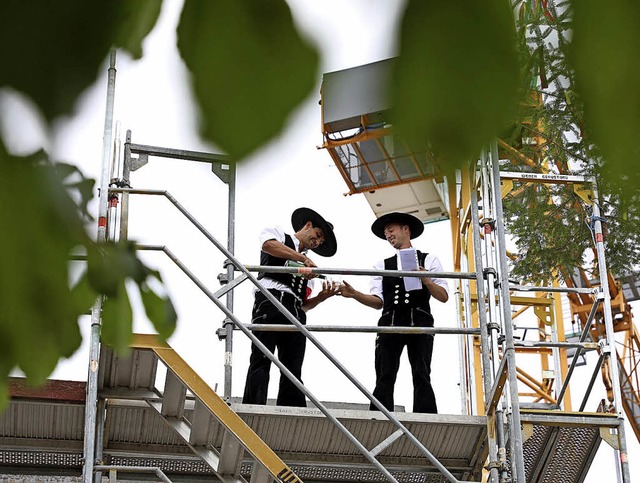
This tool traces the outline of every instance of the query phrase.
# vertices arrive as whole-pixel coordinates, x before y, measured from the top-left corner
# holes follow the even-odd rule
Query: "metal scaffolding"
[[[224,399],[231,400],[231,369],[233,328],[241,330],[309,399],[351,442],[369,462],[389,481],[398,481],[375,457],[402,435],[407,438],[449,482],[459,481],[392,412],[388,411],[335,357],[313,334],[313,330],[341,330],[366,331],[356,327],[306,327],[289,314],[275,297],[262,287],[252,273],[257,271],[295,273],[298,269],[246,266],[234,257],[235,207],[235,169],[225,156],[133,144],[128,131],[120,174],[110,158],[112,114],[115,79],[115,56],[112,55],[109,78],[98,235],[99,242],[107,239],[107,206],[120,206],[109,223],[113,224],[119,217],[121,239],[127,239],[128,221],[128,196],[133,195],[153,195],[166,197],[227,259],[225,263],[226,273],[221,276],[222,288],[213,294],[166,246],[139,246],[140,249],[163,251],[227,317],[219,334],[225,341],[225,372]],[[458,280],[458,293],[465,305],[459,312],[471,320],[473,294],[477,305],[478,328],[470,328],[461,323],[457,329],[413,329],[418,332],[458,334],[461,338],[480,335],[483,401],[476,401],[477,407],[483,409],[487,426],[488,481],[527,481],[524,456],[523,425],[519,395],[514,328],[511,317],[512,290],[580,291],[575,289],[512,286],[509,281],[502,207],[501,179],[524,179],[528,181],[592,183],[595,197],[593,201],[595,236],[602,282],[596,299],[604,305],[607,338],[599,347],[603,358],[615,353],[613,329],[601,224],[594,180],[573,176],[555,176],[524,173],[500,173],[497,143],[494,142],[464,175],[458,177],[468,190],[473,259],[466,262],[475,269],[465,273],[428,273],[430,277],[453,278]],[[298,330],[320,350],[382,413],[395,427],[393,434],[370,451],[298,380],[278,360],[253,334],[252,330]],[[226,247],[218,241],[167,191],[131,189],[130,173],[147,163],[150,155],[211,163],[212,169],[229,188],[228,242]],[[247,279],[281,310],[292,325],[281,327],[269,327],[244,324],[233,314],[233,290]],[[96,433],[100,428],[97,410],[99,400],[97,392],[99,316],[92,317],[92,344],[87,396],[84,480],[89,483],[94,472]],[[617,424],[616,431],[622,482],[630,482],[626,451],[618,364],[610,364]],[[558,357],[559,349],[573,347],[580,351],[594,348],[586,341],[587,327],[577,343],[559,342],[557,337],[536,344],[541,347],[551,347],[554,352],[556,379],[562,386],[555,410],[559,410],[577,358],[563,381]],[[372,270],[311,269],[312,274],[365,275],[381,274]],[[468,403],[469,386],[481,382],[465,380],[461,387],[461,400]],[[390,276],[419,276],[415,273],[398,271],[383,273]],[[117,180],[108,181],[105,173],[116,173]],[[119,197],[120,203],[108,204],[109,197]],[[97,300],[93,314],[99,314],[101,301]],[[367,331],[390,331],[386,328],[368,328]],[[456,198],[452,211],[460,205]],[[218,300],[226,295],[226,305]],[[234,271],[242,273],[235,279]]]
[[[223,398],[218,396],[166,345],[147,340],[138,343],[130,356],[119,356],[100,344],[102,298],[93,305],[89,368],[84,418],[83,483],[99,482],[104,471],[116,482],[117,472],[152,472],[164,481],[171,481],[171,472],[155,459],[153,464],[104,464],[109,419],[126,425],[126,419],[118,419],[117,409],[150,411],[168,424],[162,428],[182,437],[180,451],[170,454],[177,459],[195,458],[205,469],[193,470],[198,476],[211,476],[226,482],[299,481],[306,470],[311,475],[308,481],[325,481],[309,468],[324,465],[328,471],[351,470],[341,481],[476,481],[507,482],[552,481],[567,468],[561,468],[563,438],[580,438],[572,430],[586,428],[596,433],[584,456],[574,456],[584,465],[562,481],[582,481],[601,437],[616,447],[620,483],[631,483],[627,458],[618,364],[610,364],[615,416],[565,412],[561,406],[577,362],[577,356],[566,374],[560,372],[560,352],[571,348],[581,352],[599,349],[601,361],[616,353],[597,191],[593,178],[500,172],[496,142],[464,173],[458,173],[458,198],[466,189],[470,208],[463,214],[471,241],[473,258],[464,260],[468,271],[435,273],[327,268],[304,269],[309,274],[456,278],[459,325],[454,328],[406,328],[303,325],[285,309],[279,301],[259,284],[254,272],[299,273],[296,267],[247,266],[234,256],[235,208],[235,168],[223,155],[134,144],[128,131],[122,166],[113,169],[111,132],[115,76],[115,54],[110,65],[98,223],[98,242],[108,241],[112,226],[120,225],[119,240],[127,239],[130,195],[164,196],[226,259],[221,289],[213,292],[164,245],[139,245],[137,249],[163,252],[226,317],[218,335],[225,340],[225,381]],[[523,286],[509,282],[503,221],[501,179],[590,184],[594,192],[593,215],[601,284],[598,289]],[[460,339],[461,399],[466,415],[409,415],[388,411],[351,372],[313,335],[315,331],[428,333],[454,335]],[[231,390],[233,331],[240,330],[301,390],[318,411],[287,415],[301,424],[323,416],[350,446],[347,460],[324,454],[311,461],[284,462],[265,442],[269,433],[259,434],[259,423],[250,428],[251,417],[279,417],[267,408],[246,407],[233,401]],[[130,174],[147,163],[150,156],[210,163],[215,174],[229,187],[227,244],[220,243],[169,191],[131,188]],[[577,342],[563,342],[557,338],[533,343],[515,339],[512,318],[512,293],[525,291],[591,294],[596,298],[589,320],[594,318],[597,305],[604,306],[606,339],[597,344],[587,341],[588,323]],[[338,412],[318,399],[303,383],[294,377],[252,333],[258,330],[299,330],[379,411]],[[556,380],[561,388],[553,408],[541,411],[526,411],[520,401],[516,357],[518,348],[543,347],[554,353]],[[284,314],[292,325],[275,326],[244,324],[233,312],[233,290],[248,281]],[[443,452],[443,440],[454,446],[470,436],[460,428],[474,432],[466,461],[455,460]],[[470,343],[477,338],[481,347],[480,378],[466,377],[471,371]],[[155,388],[158,362],[168,366],[164,389]],[[433,440],[438,424],[459,429],[461,439],[455,440],[454,431]],[[605,438],[602,429],[615,431],[613,438]],[[210,436],[217,427],[222,427],[218,440]],[[369,430],[384,426],[384,436]],[[477,328],[469,325],[477,311]],[[109,404],[110,399],[136,402]],[[546,438],[545,446],[533,440]],[[401,452],[390,455],[402,443]],[[146,384],[137,384],[142,375]],[[242,466],[250,458],[252,466]],[[373,444],[369,436],[379,437]]]
[[[487,479],[492,482],[529,481],[524,445],[527,431],[522,430],[536,423],[527,422],[530,415],[523,414],[519,398],[516,353],[517,347],[546,347],[558,352],[570,348],[585,351],[599,348],[603,358],[612,352],[613,343],[611,321],[607,325],[607,343],[596,344],[586,341],[587,327],[578,342],[543,341],[534,343],[514,339],[511,315],[512,291],[530,291],[569,292],[595,295],[607,314],[608,292],[605,284],[597,290],[589,289],[553,287],[528,287],[509,282],[505,251],[505,234],[502,219],[500,178],[517,179],[518,173],[499,173],[495,144],[469,172],[471,225],[480,229],[470,229],[473,238],[474,270],[467,272],[427,273],[429,277],[458,279],[458,293],[465,303],[460,313],[470,314],[471,302],[477,303],[478,327],[469,327],[462,324],[456,328],[400,328],[333,326],[304,326],[287,312],[277,299],[261,287],[252,272],[298,273],[299,269],[294,267],[272,267],[243,265],[234,255],[232,246],[225,246],[217,240],[167,191],[130,188],[128,176],[108,190],[109,196],[121,196],[120,211],[121,227],[127,227],[127,198],[132,195],[164,196],[226,257],[226,276],[221,279],[222,287],[214,293],[187,268],[165,245],[140,245],[137,249],[164,252],[225,315],[225,321],[219,335],[224,338],[229,366],[225,368],[225,400],[231,401],[230,387],[232,347],[230,343],[234,329],[242,331],[307,397],[387,481],[398,482],[397,476],[376,458],[401,437],[405,437],[447,482],[464,481],[451,472],[434,454],[434,449],[426,447],[399,418],[397,414],[387,410],[373,396],[312,333],[316,331],[433,333],[458,335],[462,340],[479,336],[482,349],[482,392],[484,396],[478,407],[482,407],[486,425],[486,444],[477,449],[486,455]],[[316,397],[279,362],[275,355],[268,351],[252,333],[256,330],[296,330],[302,332],[381,412],[394,429],[391,434],[372,449],[368,449],[336,416],[334,412]],[[234,315],[230,294],[247,279],[283,312],[292,325],[281,326],[245,324]],[[131,166],[150,156],[162,156],[209,162],[213,165],[225,161],[221,156],[132,144],[129,132],[125,146],[124,173],[130,173]],[[382,275],[410,277],[426,276],[417,272],[326,268],[305,269],[305,273],[335,275]],[[563,380],[559,371],[557,378],[562,387],[556,406],[545,417],[562,425],[576,425],[565,421],[560,406],[576,362],[574,357],[574,365]],[[623,456],[626,452],[623,415],[617,402],[615,424],[608,420],[601,427],[614,428],[617,449]],[[95,442],[85,441],[85,474],[102,469],[99,465],[89,471],[96,454],[91,452]],[[620,482],[630,482],[627,460],[621,457]],[[87,410],[86,428],[100,428],[102,422]],[[467,403],[468,384],[479,384],[481,381],[466,381],[461,386],[461,398]],[[100,399],[90,390],[88,398],[87,407],[97,406]],[[231,177],[227,178],[231,207],[235,194]],[[589,183],[594,181],[572,176],[570,182]],[[615,363],[611,365],[613,381],[619,381]],[[229,232],[233,241],[234,217],[230,215]],[[619,383],[615,392],[615,401],[621,400]],[[87,438],[95,438],[96,430],[86,432]],[[602,236],[596,236],[599,245],[598,250],[602,250]],[[523,173],[523,177],[530,181],[536,177]],[[553,471],[537,467],[537,473]],[[465,482],[471,474],[478,475],[477,470],[464,476]],[[224,296],[228,299],[225,305],[219,299]],[[596,224],[596,234],[601,233],[601,227]],[[601,270],[606,270],[606,265],[601,263]],[[548,183],[549,177],[539,179]],[[477,198],[483,200],[481,209]],[[120,232],[126,236],[126,228]]]

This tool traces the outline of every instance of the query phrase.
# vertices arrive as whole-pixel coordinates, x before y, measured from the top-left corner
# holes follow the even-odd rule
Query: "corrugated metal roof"
[[[156,361],[141,350],[130,360],[102,360],[101,397],[106,398],[103,458],[106,465],[158,467],[173,478],[195,480],[213,477],[211,466],[201,459],[158,411],[164,395],[155,387]],[[351,441],[317,409],[245,405],[231,402],[231,409],[305,482],[362,483],[384,481],[384,476],[366,460]],[[82,468],[84,419],[84,403],[73,398],[63,398],[55,383],[48,388],[52,398],[47,400],[47,392],[38,394],[20,391],[13,396],[7,410],[0,415],[0,472],[35,474],[34,468],[61,475],[78,475]],[[618,427],[616,415],[533,411],[522,411],[521,419],[530,437],[523,442],[527,481],[579,483],[583,481],[601,440],[599,430],[603,427]],[[438,415],[395,412],[397,419],[459,480],[479,480],[487,453],[487,420],[482,416]],[[401,482],[446,482],[445,478],[404,434],[379,453],[376,458]],[[363,410],[361,405],[342,405],[329,411],[370,451],[395,432],[398,428],[380,413]],[[208,424],[198,429],[198,446],[221,455],[226,428],[214,417],[199,420],[207,423],[196,423],[196,399],[189,395],[181,404],[179,421],[193,428],[200,424]],[[241,475],[250,478],[254,459],[247,454],[241,465]]]
[[[323,467],[324,474],[352,478],[361,481],[378,481],[379,475],[358,452],[352,443],[315,409],[238,405],[231,406],[280,456],[308,473],[314,467],[312,478],[319,477],[318,468]],[[84,406],[76,403],[47,402],[16,398],[0,417],[0,466],[13,467],[50,466],[76,470],[81,464],[84,417]],[[208,468],[192,455],[188,447],[155,411],[140,401],[115,400],[107,402],[104,455],[107,464],[154,464],[179,473],[209,473]],[[451,416],[406,414],[399,417],[428,448],[460,477],[470,472],[477,463],[476,446],[481,445],[485,435],[484,417],[456,418]],[[386,420],[372,419],[374,413],[358,410],[339,409],[331,411],[370,449],[395,431],[395,427]],[[408,475],[433,473],[432,465],[403,437],[381,452],[378,459],[393,470]],[[224,429],[214,419],[209,429],[209,445],[220,451]],[[193,402],[188,400],[185,416],[189,421],[193,414]]]
[[[316,409],[232,404],[232,408],[289,464],[304,481],[365,482],[383,481],[382,476],[366,462],[349,441]],[[84,406],[77,403],[14,398],[5,412],[0,415],[0,467],[33,472],[34,467],[58,468],[62,474],[76,472],[81,468]],[[155,465],[174,475],[211,475],[210,469],[198,459],[155,411],[140,401],[113,400],[107,403],[104,454],[106,464]],[[582,482],[600,442],[599,428],[615,425],[609,415],[569,415],[562,413],[523,414],[523,422],[534,426],[533,436],[526,440],[524,446],[527,475],[534,481]],[[480,469],[485,458],[486,422],[482,416],[425,415],[396,413],[400,421],[459,479],[472,479],[471,474]],[[379,455],[379,459],[400,481],[437,482],[445,480],[405,437],[401,437]],[[332,412],[367,448],[372,448],[396,430],[390,422],[375,418],[376,412],[333,408]],[[214,419],[208,431],[208,444],[220,450],[224,430]],[[188,401],[185,416],[189,421],[193,413],[193,401]],[[247,461],[242,471],[250,473],[251,465]]]

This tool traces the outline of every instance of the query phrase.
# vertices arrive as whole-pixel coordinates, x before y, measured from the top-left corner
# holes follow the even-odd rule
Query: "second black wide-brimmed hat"
[[[314,226],[322,229],[324,236],[324,243],[312,250],[316,253],[325,257],[331,257],[337,252],[337,242],[333,230],[333,225],[312,209],[304,207],[302,207],[295,210],[292,215],[291,220],[292,226],[295,232],[299,231],[308,221],[311,221]]]
[[[421,235],[424,230],[424,225],[421,220],[411,214],[398,212],[391,212],[393,213],[388,213],[381,216],[375,220],[371,227],[372,232],[378,237],[382,239],[386,239],[384,232],[385,227],[389,224],[396,223],[403,225],[407,225],[410,227],[411,235],[411,240]]]

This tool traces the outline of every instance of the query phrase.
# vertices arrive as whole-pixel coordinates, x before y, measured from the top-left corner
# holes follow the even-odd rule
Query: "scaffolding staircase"
[[[273,481],[292,483],[300,481],[295,474],[253,431],[185,362],[181,357],[166,344],[158,342],[155,336],[137,334],[131,347],[132,352],[125,357],[121,357],[108,347],[101,351],[100,373],[98,377],[100,397],[143,401],[166,422],[183,441],[220,480],[228,483],[245,481],[240,475],[240,464],[246,451],[252,460],[251,483],[265,483]],[[165,367],[164,388],[162,392],[156,391],[156,379],[159,374],[159,364]],[[116,428],[123,434],[139,430],[136,426],[117,424]],[[132,411],[124,405],[121,411]],[[152,421],[147,421],[143,426],[153,425]],[[214,425],[218,431],[210,432]],[[117,414],[111,417],[118,418]]]
[[[108,443],[101,453],[110,455],[106,464],[118,467],[147,466],[160,468],[167,476],[178,472],[200,476],[210,474],[225,482],[297,482],[303,475],[305,481],[376,481],[384,477],[372,467],[351,443],[316,408],[294,408],[226,403],[200,379],[172,349],[151,335],[136,335],[131,352],[122,358],[108,348],[102,350],[99,376],[100,398],[105,400],[108,416],[103,425],[109,433],[102,439]],[[459,480],[468,481],[473,474],[479,475],[485,458],[486,424],[485,418],[436,415],[426,418],[411,413],[399,416],[421,442],[436,450],[436,455]],[[362,409],[351,409],[343,404],[332,411],[390,470],[401,481],[448,481],[407,440],[403,441],[393,425],[378,413]],[[134,447],[126,444],[132,440],[140,447],[153,448],[156,453],[135,456]],[[114,449],[129,450],[128,456],[111,454]],[[185,445],[196,458],[185,459]],[[292,462],[290,467],[276,454],[275,450]]]

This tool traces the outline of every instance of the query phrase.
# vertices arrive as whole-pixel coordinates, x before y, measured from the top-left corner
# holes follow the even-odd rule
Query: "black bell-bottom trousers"
[[[430,378],[430,370],[433,348],[433,334],[401,334],[379,333],[376,339],[375,356],[376,384],[373,394],[389,411],[394,411],[394,388],[400,364],[400,357],[406,345],[412,373],[413,385],[413,412],[420,413],[437,413],[437,405]],[[430,317],[421,322],[419,326],[433,326],[433,319]],[[371,403],[370,410],[378,409]],[[397,323],[393,325],[405,325]]]
[[[301,373],[306,344],[306,337],[299,332],[254,331],[254,335],[265,345],[270,352],[277,353],[278,360],[297,378],[301,381]],[[266,404],[270,376],[271,360],[253,343],[242,403],[249,404]],[[292,324],[285,317],[261,292],[257,292],[255,298],[252,314],[252,324]],[[306,400],[304,394],[284,375],[280,373],[279,389],[276,404],[280,406],[287,406],[306,407]],[[285,307],[296,319],[305,325],[306,315],[301,306],[301,301],[291,294],[275,290],[269,290]]]

